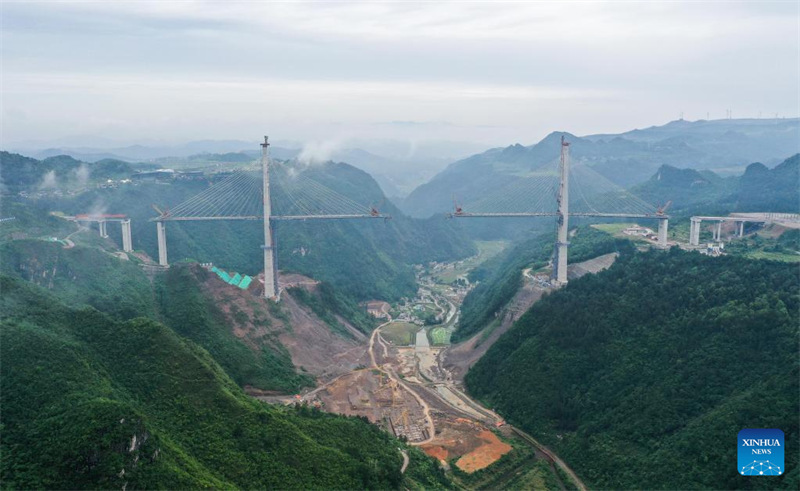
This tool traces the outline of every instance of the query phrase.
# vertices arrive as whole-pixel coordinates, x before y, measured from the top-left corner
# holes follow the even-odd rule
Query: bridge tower
[[[277,282],[277,272],[275,269],[275,252],[271,216],[271,206],[269,172],[269,150],[268,136],[264,136],[264,141],[261,145],[262,149],[263,197],[264,242],[262,247],[264,255],[264,296],[268,299],[275,299],[278,291]]]
[[[558,284],[563,285],[567,283],[567,271],[568,231],[569,227],[568,222],[569,211],[568,206],[569,198],[568,194],[569,190],[569,147],[570,143],[566,141],[562,134],[561,141],[561,151],[559,168],[560,172],[560,183],[557,201],[558,207],[557,218],[558,216],[558,225],[557,240],[555,246],[555,250],[553,278]]]

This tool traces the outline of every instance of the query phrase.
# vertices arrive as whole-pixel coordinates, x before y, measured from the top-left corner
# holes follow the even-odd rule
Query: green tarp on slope
[[[252,278],[246,275],[242,278],[242,279],[238,286],[245,291],[248,287],[252,280]]]

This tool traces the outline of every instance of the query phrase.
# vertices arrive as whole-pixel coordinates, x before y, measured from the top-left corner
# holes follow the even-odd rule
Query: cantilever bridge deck
[[[165,222],[185,221],[260,220],[264,222],[265,242],[263,246],[266,278],[273,278],[273,285],[266,285],[265,296],[276,299],[280,292],[277,275],[273,222],[295,220],[344,220],[348,219],[389,218],[368,203],[361,203],[326,186],[313,169],[302,169],[270,161],[266,136],[262,148],[262,172],[235,172],[220,182],[153,219],[157,224],[160,266],[168,266]],[[562,157],[532,170],[529,176],[516,179],[507,186],[464,205],[459,205],[449,216],[455,218],[478,217],[490,218],[555,217],[559,224],[559,239],[557,246],[560,270],[566,271],[566,249],[568,245],[566,231],[568,217],[589,217],[659,219],[658,245],[666,247],[668,216],[660,209],[646,202],[600,175],[587,165],[568,166],[568,142],[562,141]],[[559,281],[567,282],[564,275]]]
[[[379,212],[373,205],[358,202],[328,187],[315,177],[313,171],[271,162],[268,151],[269,144],[266,136],[262,145],[261,173],[245,172],[236,172],[221,181],[152,220],[157,223],[159,262],[160,266],[168,266],[167,253],[166,222],[183,221],[261,220],[264,224],[264,233],[265,297],[279,299],[280,291],[277,274],[277,258],[273,227],[273,221],[304,220],[338,220],[376,218],[386,219],[391,218]]]

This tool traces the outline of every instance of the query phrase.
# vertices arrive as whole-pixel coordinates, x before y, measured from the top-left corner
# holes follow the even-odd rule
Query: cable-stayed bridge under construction
[[[388,218],[373,205],[359,202],[332,189],[312,172],[270,160],[268,140],[266,136],[262,147],[261,172],[236,172],[202,192],[153,219],[157,225],[159,264],[168,267],[167,252],[166,222],[175,221],[262,220],[264,225],[264,294],[266,298],[277,299],[281,292],[278,284],[276,244],[273,223],[282,220],[334,220]],[[556,217],[558,226],[555,257],[553,262],[554,280],[562,284],[566,283],[569,217],[592,217],[658,219],[658,246],[667,247],[668,218],[664,208],[658,208],[644,201],[597,173],[587,165],[569,166],[569,143],[562,138],[560,156],[549,163],[532,169],[501,189],[464,204],[457,204],[449,217],[456,218],[478,217],[491,218]]]
[[[556,217],[558,226],[553,269],[554,280],[560,284],[567,284],[567,266],[569,217],[592,217],[654,219],[658,220],[657,246],[667,248],[668,217],[665,213],[669,203],[660,208],[650,204],[609,180],[585,164],[570,166],[569,142],[562,135],[560,158],[531,169],[507,185],[479,199],[466,204],[454,203],[455,210],[447,216],[454,218],[480,217],[491,218]]]
[[[266,135],[262,144],[261,172],[236,172],[220,182],[153,219],[157,224],[159,265],[168,267],[166,229],[166,222],[175,221],[263,220],[264,226],[264,297],[277,300],[280,293],[277,270],[277,253],[273,222],[283,220],[330,220],[379,218],[386,219],[390,217],[379,212],[375,206],[360,203],[333,190],[306,172],[298,172],[295,168],[271,161],[269,154],[269,143]]]

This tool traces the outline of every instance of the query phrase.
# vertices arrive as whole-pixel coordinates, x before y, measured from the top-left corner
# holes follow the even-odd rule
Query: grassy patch
[[[746,256],[753,259],[762,259],[779,261],[788,262],[800,262],[800,255],[795,253],[775,252],[758,251],[754,251],[746,254]]]
[[[388,341],[396,345],[413,345],[416,332],[419,331],[420,327],[414,324],[402,322],[394,322],[381,329],[381,335]]]
[[[622,238],[637,242],[648,242],[644,237],[632,235],[627,235],[622,232],[629,227],[639,226],[643,226],[635,223],[608,223],[604,224],[594,224],[590,226],[593,228],[609,234],[615,237]],[[645,227],[655,231],[652,226],[643,225]]]
[[[475,241],[475,245],[479,253],[456,264],[454,268],[447,269],[439,272],[434,275],[435,280],[439,283],[446,284],[450,284],[456,281],[458,277],[463,276],[478,265],[495,256],[499,253],[508,245],[507,241],[497,240],[499,241]]]
[[[446,345],[450,344],[451,330],[447,329],[443,327],[436,327],[429,330],[428,334],[431,344],[436,345]]]

